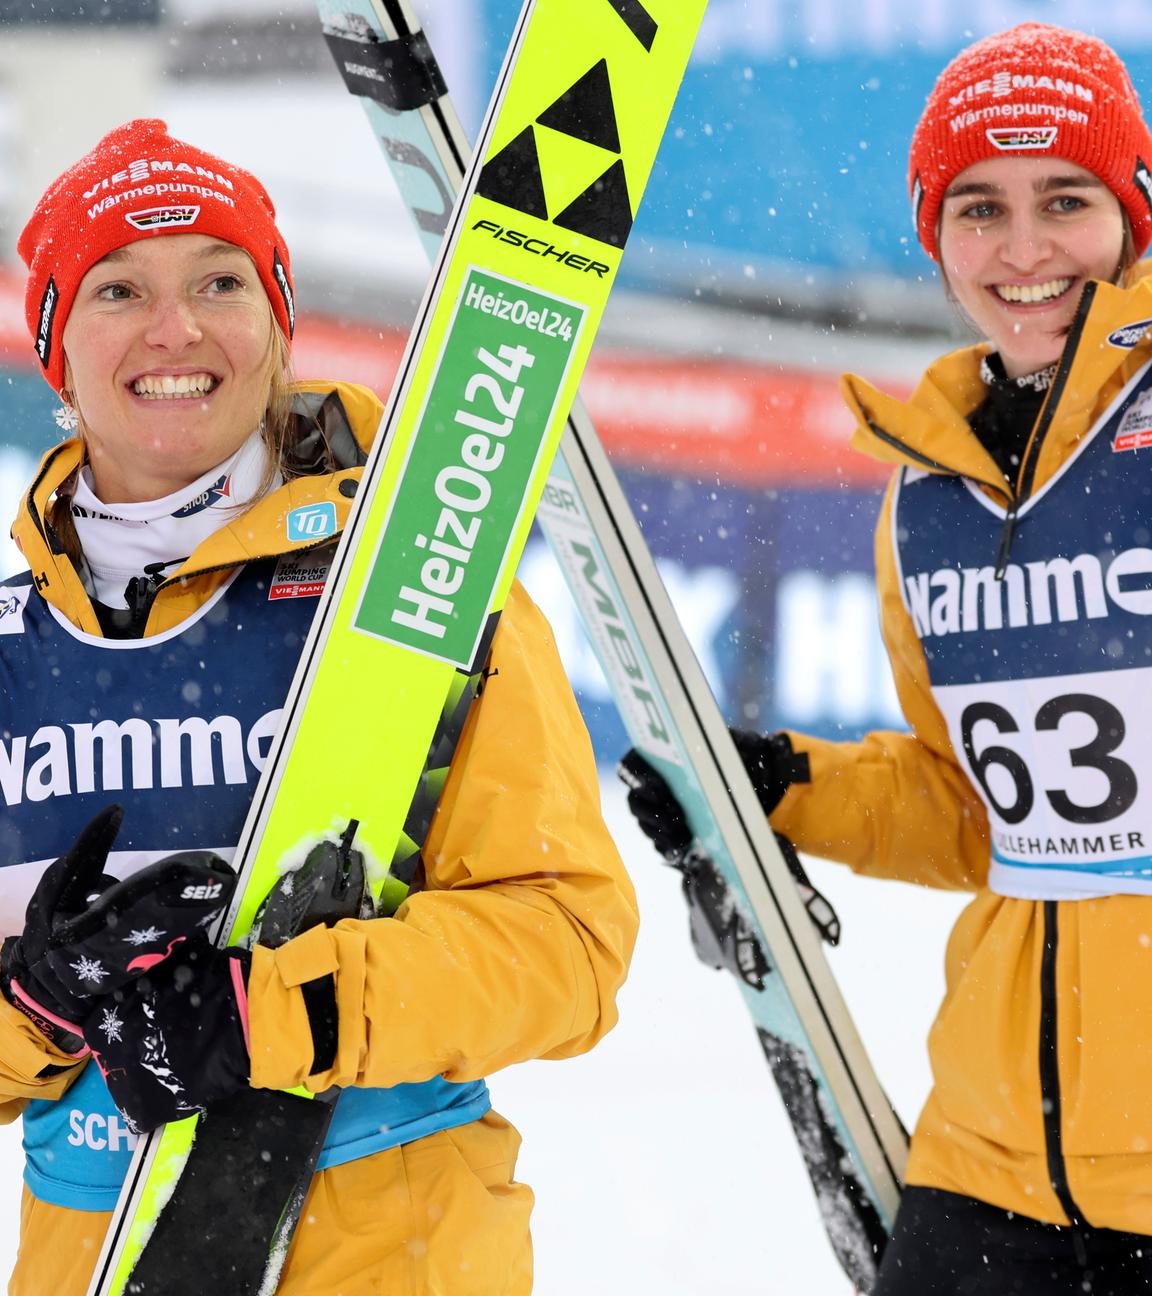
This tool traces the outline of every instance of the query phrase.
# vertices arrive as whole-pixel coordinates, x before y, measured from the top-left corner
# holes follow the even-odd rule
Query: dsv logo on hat
[[[153,208],[124,214],[126,221],[138,230],[147,230],[164,226],[187,226],[195,223],[201,211],[200,206],[170,206]]]
[[[1002,151],[1031,150],[1045,150],[1050,148],[1057,138],[1058,127],[1054,126],[1028,128],[990,128],[985,131],[986,137],[995,148]]]

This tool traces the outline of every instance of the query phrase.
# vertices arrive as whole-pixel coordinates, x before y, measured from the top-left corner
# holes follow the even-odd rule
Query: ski
[[[696,839],[688,864],[708,885],[692,889],[699,916],[721,945],[739,923],[743,949],[759,952],[732,967],[797,1138],[832,1247],[846,1273],[860,1290],[869,1291],[898,1202],[907,1151],[907,1135],[876,1078],[824,956],[813,922],[827,934],[832,924],[802,877],[794,879],[760,810],[720,715],[587,413],[576,399],[536,519],[555,553],[631,740],[665,776],[686,808]],[[426,39],[407,0],[316,0],[326,37],[349,90],[359,98],[431,259],[435,259],[471,151],[438,71]],[[366,78],[358,71],[366,50],[419,50],[420,77]],[[618,12],[646,39],[658,39],[659,23],[670,4],[616,4]]]
[[[247,939],[260,904],[283,873],[333,836],[362,856],[382,912],[392,912],[408,890],[443,775],[480,674],[698,28],[706,0],[661,4],[658,42],[649,37],[655,24],[638,0],[525,0],[482,130],[480,144],[443,226],[443,240],[378,436],[358,489],[236,852],[240,882],[217,939],[224,945]],[[221,1184],[210,1159],[198,1155],[217,1117],[172,1124],[140,1140],[89,1289],[89,1296],[189,1296],[213,1289],[239,1296],[273,1293],[302,1197],[300,1166],[313,1154],[300,1146],[277,1180],[287,1191],[276,1236],[238,1241],[248,1203],[248,1182]],[[435,74],[418,41],[404,40],[384,50],[360,43],[355,72],[367,85],[403,81],[404,96],[419,98],[435,88]],[[445,510],[466,514],[469,551],[430,560],[426,553]],[[328,506],[288,512],[285,523],[321,540],[338,529]],[[190,1235],[175,1204],[190,1177],[206,1183],[210,1196]],[[526,262],[503,234],[510,229],[553,252]],[[284,1127],[283,1104],[317,1109],[314,1098],[273,1094],[273,1131]],[[262,1148],[232,1113],[233,1140]],[[349,712],[347,679],[370,680]],[[171,1263],[177,1253],[196,1256],[187,1269]],[[331,753],[355,750],[355,761],[333,759]],[[243,1095],[250,1105],[265,1095],[256,1089]]]

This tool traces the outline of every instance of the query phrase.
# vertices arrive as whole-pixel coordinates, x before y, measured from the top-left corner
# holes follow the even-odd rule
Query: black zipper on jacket
[[[1039,1042],[1040,1079],[1046,1153],[1050,1183],[1073,1228],[1073,1241],[1078,1261],[1086,1267],[1087,1259],[1083,1234],[1085,1219],[1070,1191],[1062,1147],[1062,1115],[1057,1032],[1057,992],[1056,981],[1058,938],[1058,910],[1056,901],[1044,901],[1044,945],[1041,969],[1041,1008]]]
[[[913,449],[898,438],[888,433],[873,420],[868,418],[867,424],[870,430],[882,441],[898,450],[903,454],[929,469],[955,475],[953,469]]]
[[[1088,312],[1096,290],[1096,282],[1090,280],[1085,285],[1046,401],[1036,428],[1029,443],[1013,495],[1007,511],[998,548],[994,574],[996,580],[1003,580],[1006,573],[1020,508],[1030,495],[1042,445],[1052,422],[1077,350]]]

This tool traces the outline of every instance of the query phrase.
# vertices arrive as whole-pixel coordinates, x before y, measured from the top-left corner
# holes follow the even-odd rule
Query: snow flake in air
[[[81,954],[77,962],[70,964],[72,969],[80,980],[99,986],[107,975],[107,971],[98,960],[87,958]]]

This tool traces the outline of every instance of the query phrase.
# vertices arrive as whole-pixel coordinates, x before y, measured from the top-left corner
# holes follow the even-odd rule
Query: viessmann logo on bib
[[[1112,447],[1114,453],[1142,450],[1152,446],[1152,390],[1146,390],[1139,395],[1127,409],[1113,438]]]
[[[1134,548],[1120,552],[1107,563],[1090,553],[1007,566],[1002,580],[997,580],[994,568],[946,568],[905,577],[908,605],[918,634],[923,638],[1024,627],[1107,617],[1114,606],[1126,614],[1152,617],[1152,548]]]
[[[246,728],[233,714],[148,719],[135,715],[121,721],[79,722],[39,726],[32,734],[5,733],[0,736],[0,808],[86,793],[242,784],[254,781],[261,773],[282,712],[277,708],[262,715]]]

